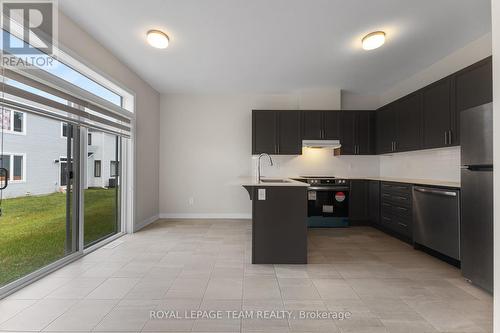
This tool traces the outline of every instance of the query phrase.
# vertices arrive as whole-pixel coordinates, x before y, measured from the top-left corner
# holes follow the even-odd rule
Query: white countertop
[[[340,177],[338,178],[350,179],[371,180],[403,183],[421,185],[425,185],[445,187],[456,188],[460,188],[461,186],[460,182],[445,181],[439,180],[426,179],[422,179],[387,177]],[[289,182],[279,183],[258,183],[254,177],[241,177],[239,180],[239,184],[242,186],[261,186],[259,187],[268,186],[282,186],[295,187],[299,186],[306,187],[310,186],[309,184],[302,182],[289,178],[266,177],[262,177],[262,179],[285,179]],[[292,177],[298,179],[302,177]]]
[[[380,181],[395,182],[413,184],[419,185],[423,185],[440,186],[445,187],[460,188],[461,186],[460,182],[443,181],[439,180],[421,179],[403,178],[381,177],[365,177],[359,179],[375,180]]]
[[[242,177],[238,180],[240,180],[240,185],[243,186],[247,186],[270,187],[309,187],[310,185],[306,183],[298,181],[288,178],[262,177],[260,178],[263,179],[284,179],[288,181],[286,182],[260,182],[260,183],[253,177]]]

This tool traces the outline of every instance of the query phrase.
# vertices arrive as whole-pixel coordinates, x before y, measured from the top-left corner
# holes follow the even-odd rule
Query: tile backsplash
[[[262,175],[270,177],[292,177],[302,175],[321,175],[353,178],[360,177],[385,177],[436,180],[460,182],[460,147],[444,148],[376,156],[333,156],[332,151],[321,149],[308,149],[303,151],[303,155],[297,156],[273,156],[274,166],[270,167],[267,158],[263,158],[262,165]],[[254,177],[257,172],[257,159],[255,155],[252,160],[252,166]]]
[[[380,156],[380,177],[410,178],[423,179],[429,179],[460,182],[460,147],[448,147],[438,149],[426,150],[394,154],[392,155],[384,155]]]

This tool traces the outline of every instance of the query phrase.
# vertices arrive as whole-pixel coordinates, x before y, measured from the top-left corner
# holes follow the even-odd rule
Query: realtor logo
[[[30,1],[8,0],[1,0],[1,23],[3,31],[2,36],[2,54],[3,58],[2,63],[6,66],[38,66],[36,67],[50,66],[53,60],[51,57],[54,53],[56,42],[57,27],[56,23],[57,13],[57,7],[55,1],[51,0],[34,0]]]

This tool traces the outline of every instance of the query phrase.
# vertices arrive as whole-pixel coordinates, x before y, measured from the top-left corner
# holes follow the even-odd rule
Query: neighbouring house
[[[65,191],[67,183],[66,176],[68,159],[67,148],[68,125],[60,121],[22,112],[5,109],[0,117],[3,130],[3,136],[0,131],[0,145],[3,141],[3,153],[0,158],[0,165],[9,171],[9,184],[3,192],[3,198],[9,198],[30,195],[39,195]],[[89,129],[87,133],[87,164],[84,188],[93,187],[109,187],[115,186],[115,179],[117,170],[116,151],[117,144],[115,136],[99,131]]]

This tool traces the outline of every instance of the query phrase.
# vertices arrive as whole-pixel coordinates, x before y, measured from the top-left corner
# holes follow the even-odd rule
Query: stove
[[[308,227],[321,227],[325,228],[340,227],[349,227],[348,217],[349,211],[349,204],[350,182],[348,179],[338,178],[331,176],[302,176],[297,180],[311,184],[308,188]]]
[[[305,182],[312,185],[342,185],[347,186],[349,185],[349,181],[345,179],[329,176],[300,176],[300,179]]]

